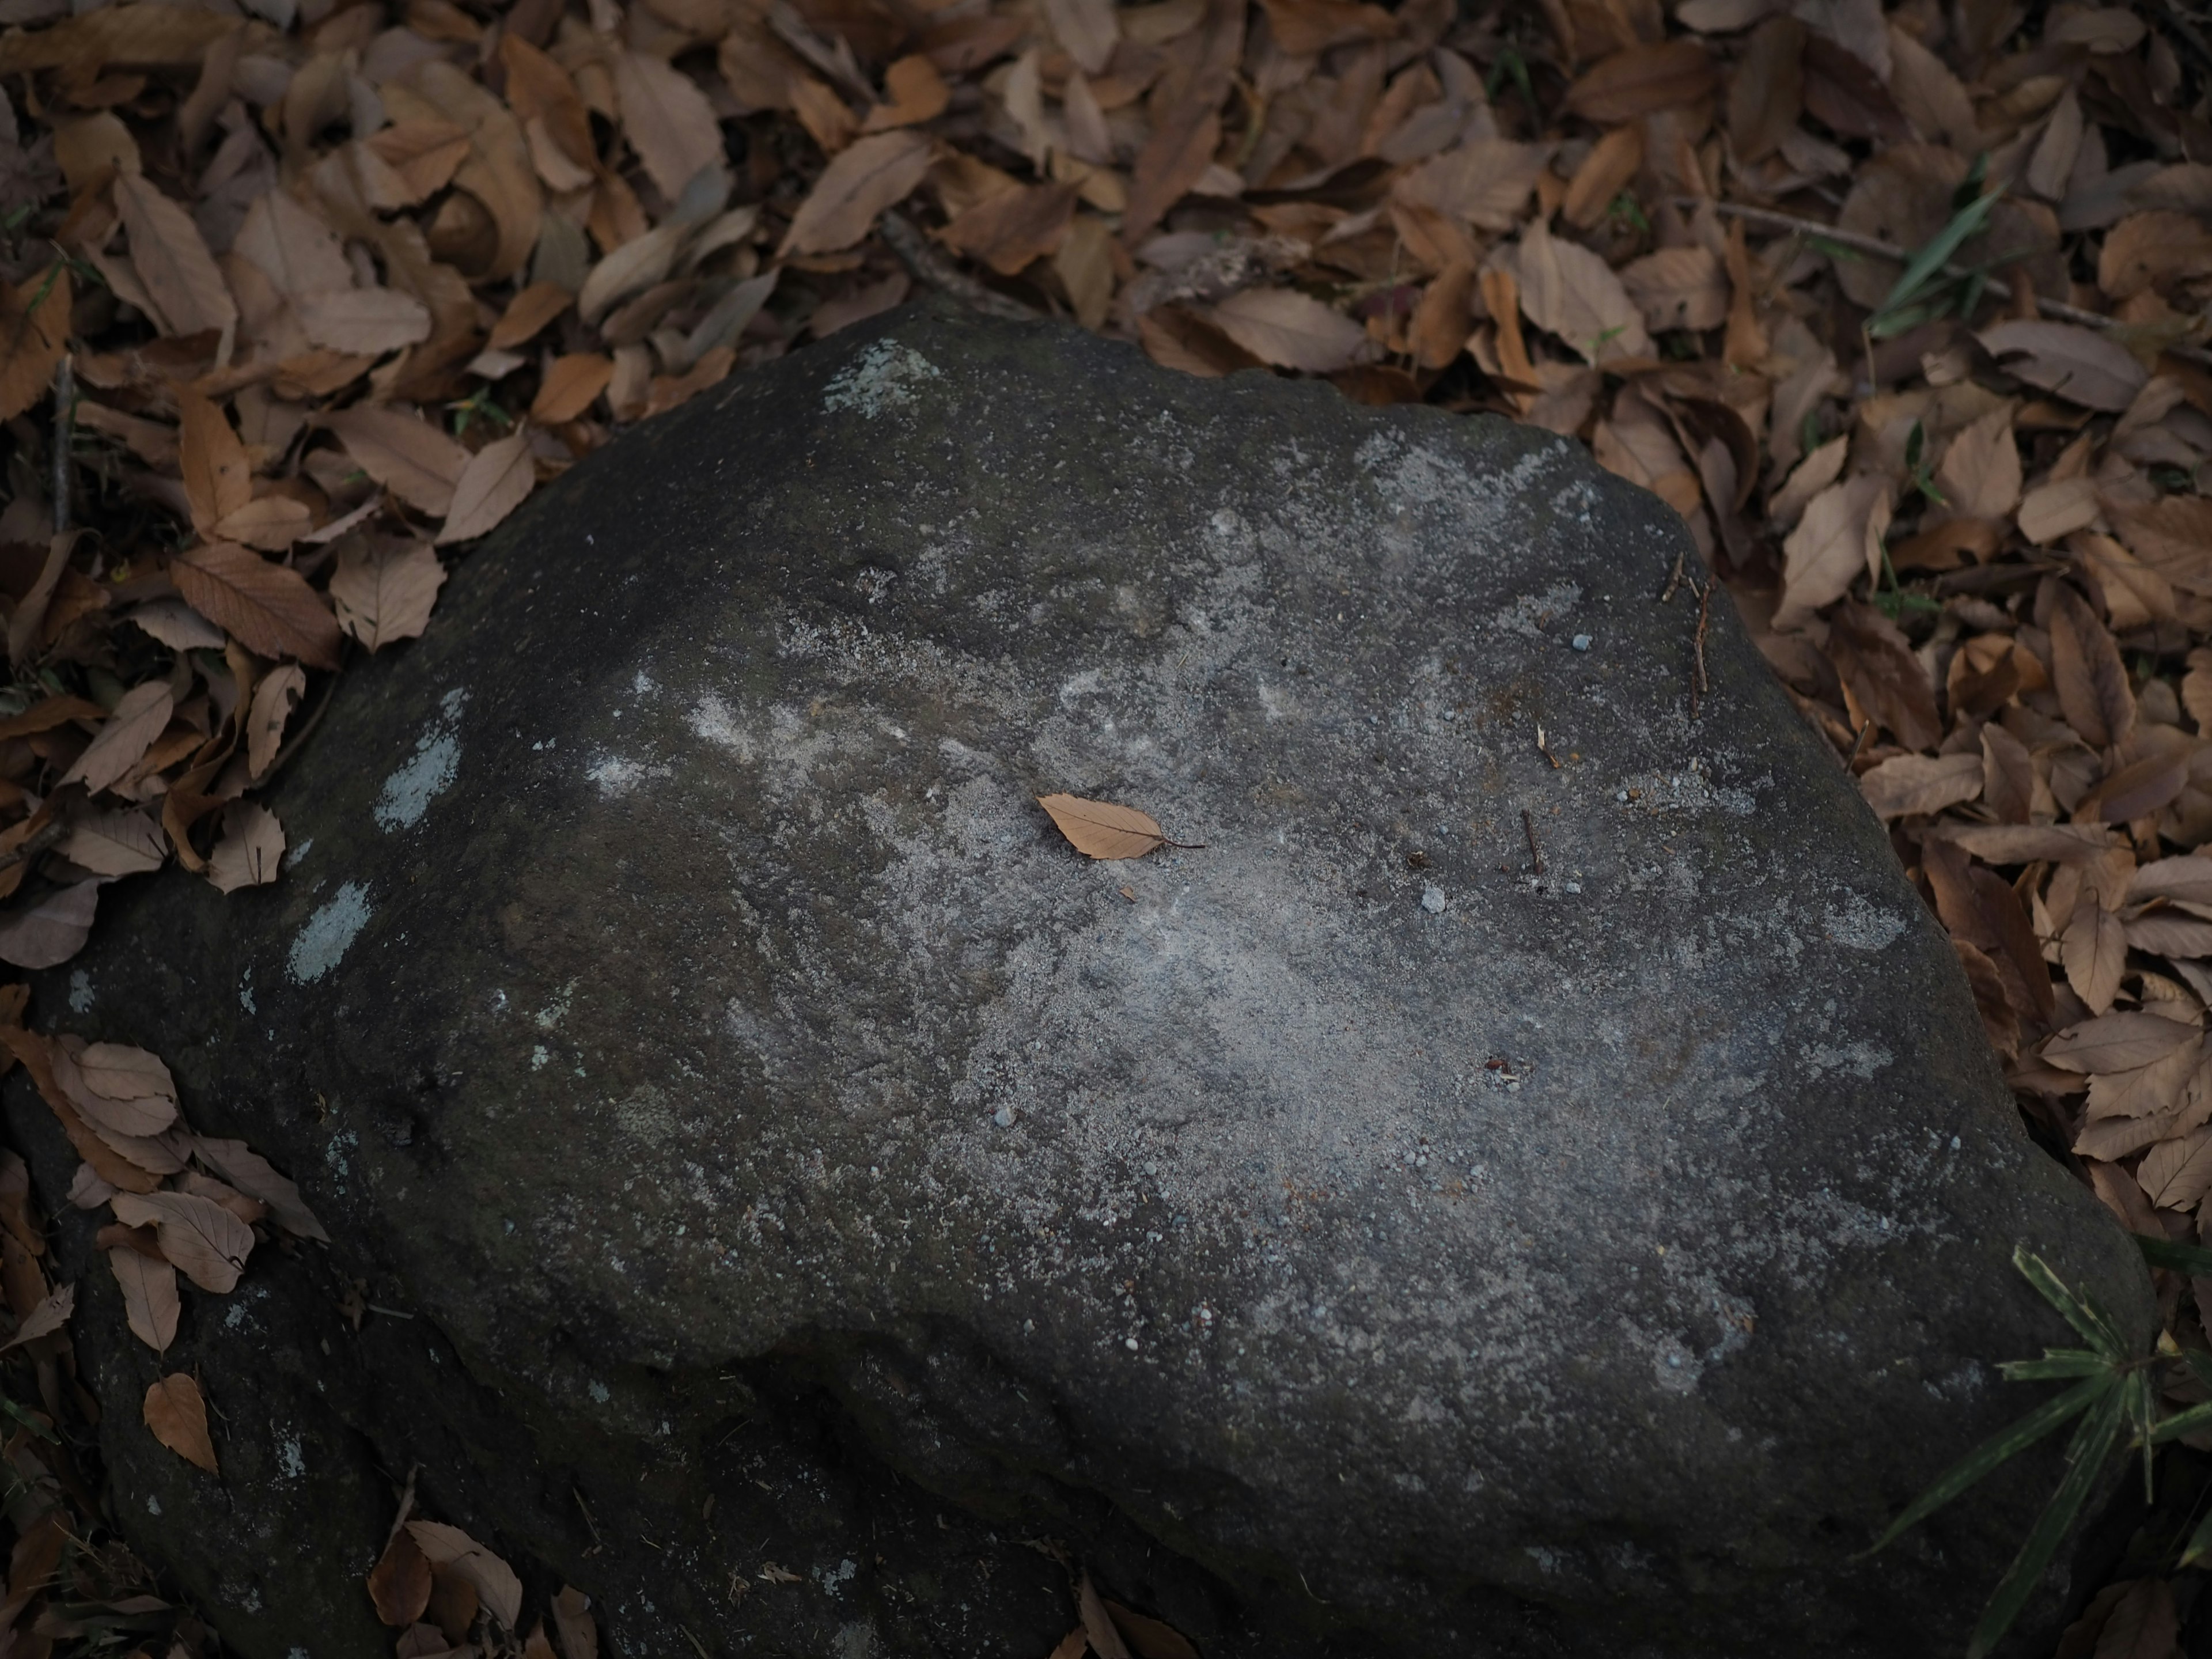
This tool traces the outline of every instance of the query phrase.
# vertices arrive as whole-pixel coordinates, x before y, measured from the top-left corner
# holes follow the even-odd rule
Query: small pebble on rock
[[[1002,1128],[1011,1127],[1014,1121],[1014,1115],[1011,1107],[1003,1105],[994,1113],[993,1121],[999,1127]]]
[[[1586,634],[1578,634],[1571,637],[1571,643],[1572,649],[1580,652],[1586,652],[1590,648],[1592,642],[1592,635]]]
[[[1431,914],[1441,914],[1446,907],[1446,897],[1442,889],[1434,884],[1425,887],[1421,899],[1422,908]]]

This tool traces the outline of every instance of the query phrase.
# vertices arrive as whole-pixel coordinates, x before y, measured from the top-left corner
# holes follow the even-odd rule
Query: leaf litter
[[[1005,314],[1064,314],[1200,375],[1256,368],[1329,379],[1350,398],[1494,413],[1571,435],[1683,516],[1701,556],[1690,602],[1722,580],[1801,712],[1852,771],[1954,945],[2031,1126],[2133,1229],[2212,1239],[2212,543],[2209,49],[2177,12],[1965,1],[1786,7],[1758,0],[1194,3],[986,0],[947,9],[808,0],[612,0],[210,8],[15,0],[0,56],[0,414],[13,438],[0,555],[9,680],[0,690],[0,959],[31,969],[64,963],[88,938],[104,884],[177,864],[227,891],[279,878],[283,826],[252,798],[345,664],[425,632],[451,561],[618,428],[933,286]],[[142,1217],[108,1252],[139,1334],[165,1347],[180,1304],[243,1261],[241,1236],[320,1237],[295,1188],[240,1144],[193,1137],[163,1094],[21,1024],[5,1032],[86,1161],[75,1191]],[[1079,852],[1139,857],[1168,843],[1147,813],[1055,796],[1044,805]],[[2164,1569],[2098,1597],[2069,1641],[2158,1645]],[[2170,1334],[2201,1347],[2212,1311],[2162,1276]],[[502,1583],[459,1569],[441,1566],[495,1617]],[[1142,1644],[1086,1614],[1084,1644]],[[183,1385],[161,1420],[189,1440]]]

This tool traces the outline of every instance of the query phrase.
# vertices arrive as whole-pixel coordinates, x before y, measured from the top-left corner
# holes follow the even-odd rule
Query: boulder
[[[578,465],[459,567],[428,636],[352,669],[271,799],[292,840],[280,882],[227,898],[180,875],[117,891],[94,951],[40,991],[40,1018],[165,1055],[201,1133],[242,1137],[298,1179],[332,1243],[258,1254],[234,1297],[193,1297],[166,1364],[132,1340],[78,1215],[61,1242],[82,1280],[77,1345],[101,1397],[131,1401],[161,1370],[197,1368],[216,1413],[220,1480],[163,1453],[119,1405],[101,1431],[125,1533],[178,1576],[246,1659],[388,1652],[360,1586],[410,1469],[425,1514],[465,1527],[517,1565],[534,1609],[563,1581],[591,1594],[611,1653],[1043,1656],[1075,1620],[1071,1565],[1209,1656],[1952,1654],[2053,1483],[2057,1450],[2040,1449],[1879,1558],[1856,1554],[1940,1466],[2047,1394],[1993,1368],[2068,1336],[2008,1262],[2026,1242],[2146,1343],[2156,1325],[2145,1273],[2117,1224],[2023,1133],[1957,964],[1838,760],[1796,718],[1668,510],[1551,434],[1492,419],[1352,406],[1322,384],[1171,376],[1119,343],[915,308],[732,380]],[[1149,811],[1175,843],[1133,861],[1083,857],[1037,804],[1060,792]],[[10,1109],[56,1210],[73,1164],[18,1073]],[[2047,1630],[2069,1591],[2054,1577],[2028,1621]]]

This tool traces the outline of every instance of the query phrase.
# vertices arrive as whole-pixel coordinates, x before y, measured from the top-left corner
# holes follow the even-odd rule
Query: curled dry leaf
[[[168,571],[180,594],[194,610],[253,651],[271,658],[295,657],[313,667],[337,668],[342,635],[321,599],[296,572],[234,544],[214,543],[189,550],[173,560]]]
[[[329,1236],[302,1200],[296,1184],[281,1175],[242,1140],[197,1137],[193,1142],[193,1153],[240,1191],[265,1204],[279,1225],[295,1237],[328,1243]]]
[[[73,1315],[76,1294],[74,1285],[64,1285],[46,1296],[22,1319],[14,1336],[0,1346],[3,1353],[60,1329]]]
[[[1065,838],[1080,852],[1097,860],[1141,858],[1162,847],[1194,845],[1170,842],[1152,816],[1133,808],[1058,793],[1037,798]]]
[[[222,1295],[234,1289],[255,1241],[251,1229],[224,1206],[207,1198],[179,1192],[156,1192],[143,1194],[122,1192],[112,1201],[114,1213],[127,1226],[153,1225],[164,1255],[198,1287]]]
[[[188,1462],[212,1474],[220,1473],[210,1432],[204,1401],[196,1380],[187,1374],[177,1373],[159,1379],[148,1389],[143,1408],[143,1420],[158,1442]]]
[[[123,1296],[128,1325],[132,1333],[159,1353],[174,1340],[181,1308],[174,1267],[166,1261],[155,1261],[135,1249],[118,1248],[106,1251],[107,1261]]]
[[[521,1588],[518,1577],[503,1559],[455,1526],[425,1521],[410,1521],[404,1528],[434,1568],[444,1568],[474,1588],[483,1606],[503,1626],[513,1631],[520,1618]]]
[[[284,728],[306,686],[306,672],[295,664],[283,664],[264,677],[255,687],[246,725],[249,770],[257,780],[266,772],[281,748]]]

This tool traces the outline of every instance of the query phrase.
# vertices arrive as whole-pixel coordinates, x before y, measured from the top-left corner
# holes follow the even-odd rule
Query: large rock
[[[1842,769],[1797,720],[1720,597],[1701,637],[1677,520],[1554,437],[1492,421],[1351,407],[1325,386],[1177,378],[1080,333],[912,312],[730,383],[582,465],[461,567],[428,638],[355,670],[274,799],[295,847],[278,884],[227,899],[179,877],[118,895],[96,951],[39,1005],[89,1037],[141,1041],[168,1057],[203,1132],[242,1136],[297,1175],[335,1243],[257,1262],[231,1304],[195,1299],[167,1369],[198,1366],[219,1416],[220,1482],[159,1451],[120,1407],[103,1431],[128,1534],[177,1571],[248,1656],[383,1652],[358,1584],[411,1465],[428,1508],[505,1551],[538,1596],[564,1578],[592,1593],[618,1653],[1042,1656],[1074,1618],[1050,1540],[1216,1655],[1937,1655],[1954,1650],[2055,1475],[2039,1452],[1883,1557],[1854,1556],[1942,1463],[2041,1397],[1992,1370],[2067,1334],[2008,1263],[2025,1241],[2148,1340],[2148,1286],[2120,1230],[2022,1133],[1955,963]],[[1186,849],[1093,864],[1055,833],[1034,798],[1062,790],[1148,809]],[[128,1401],[156,1372],[99,1268],[84,1265],[79,1344],[103,1397]],[[46,1129],[39,1176],[51,1202],[70,1167]]]

